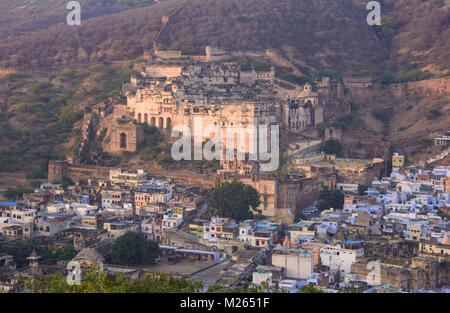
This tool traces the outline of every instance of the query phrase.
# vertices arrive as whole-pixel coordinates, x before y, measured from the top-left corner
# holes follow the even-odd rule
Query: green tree
[[[395,19],[393,17],[385,15],[384,17],[383,15],[381,22],[381,26],[376,26],[375,28],[375,32],[377,36],[381,39],[390,39],[394,37],[396,33],[397,23]]]
[[[397,81],[397,77],[396,74],[391,71],[384,71],[383,74],[381,74],[378,80],[382,83],[380,84],[387,85],[392,84],[396,82]]]
[[[224,284],[220,282],[216,282],[216,283],[208,288],[206,292],[209,293],[287,293],[284,289],[274,286],[270,286],[268,282],[263,282],[258,285],[252,283],[248,286],[238,286],[233,288],[224,286]]]
[[[122,236],[115,240],[112,246],[112,259],[114,263],[126,265],[134,265],[145,264],[150,262],[154,259],[160,255],[159,245],[156,241],[150,240],[146,240],[144,235],[142,233],[132,232],[127,232]]]
[[[27,188],[21,187],[23,186],[19,186],[15,188],[9,188],[3,193],[6,199],[7,198],[9,200],[16,200],[22,197],[24,193],[28,193],[32,192],[32,190]]]
[[[41,261],[44,261],[52,257],[52,251],[46,247],[44,247],[32,242],[31,240],[18,240],[12,245],[6,245],[0,246],[0,252],[5,252],[10,255],[13,256],[14,260],[19,268],[23,267],[28,265],[28,261],[26,258],[30,256],[34,249],[38,255],[42,257]]]
[[[76,251],[72,244],[68,244],[56,249],[53,254],[53,257],[61,260],[68,261],[72,260],[75,256],[76,255]]]
[[[323,147],[322,146],[322,151],[326,153],[327,154],[331,154],[340,155],[340,154],[342,150],[342,146],[340,142],[334,139],[329,139],[331,140],[326,141]]]
[[[63,188],[65,188],[66,190],[66,188],[75,184],[69,177],[63,177],[61,181],[56,181],[52,183],[59,184],[61,184]]]
[[[426,114],[427,119],[432,120],[442,115],[442,113],[437,109],[432,109],[432,111],[431,109],[427,115]]]
[[[312,285],[308,284],[300,288],[299,293],[324,293],[323,291],[317,288]]]
[[[220,217],[231,218],[240,221],[254,217],[252,210],[261,213],[257,209],[261,202],[259,198],[259,194],[257,190],[251,186],[237,181],[225,182],[213,191],[208,200],[209,209],[211,213],[219,215]]]
[[[368,186],[360,184],[358,186],[358,194],[360,195],[364,195],[365,191],[369,190],[368,189]]]
[[[93,268],[89,268],[83,271],[81,284],[69,285],[65,276],[60,273],[37,278],[32,278],[18,277],[18,281],[17,286],[22,290],[26,290],[33,293],[193,293],[202,291],[202,284],[198,282],[192,282],[188,280],[177,279],[167,274],[152,274],[141,280],[129,280],[121,273],[114,276],[106,272],[101,272],[97,269]]]
[[[389,38],[394,36],[395,34],[397,23],[395,19],[393,17],[385,15],[382,19],[381,31],[384,38]]]
[[[339,210],[343,208],[344,200],[345,196],[344,195],[341,191],[337,190],[331,190],[327,187],[322,185],[322,189],[320,193],[319,200],[319,205],[318,207],[320,211],[322,211],[331,208],[337,209]]]

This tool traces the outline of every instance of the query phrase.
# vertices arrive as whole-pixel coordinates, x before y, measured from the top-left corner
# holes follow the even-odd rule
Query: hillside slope
[[[223,48],[237,50],[255,50],[276,49],[302,69],[310,70],[329,69],[345,71],[378,70],[385,68],[400,72],[415,69],[425,69],[440,73],[449,69],[450,55],[449,0],[383,0],[383,27],[368,26],[366,22],[367,11],[364,2],[357,0],[281,0],[277,1],[263,0],[170,0],[139,8],[134,6],[145,4],[147,0],[104,0],[100,1],[86,0],[82,7],[82,25],[75,27],[64,24],[66,13],[60,0],[3,0],[0,8],[0,33],[0,61],[15,65],[32,64],[47,65],[55,62],[100,61],[114,59],[127,59],[139,57],[145,49],[152,49],[152,39],[161,27],[161,17],[169,14],[184,5],[177,15],[170,20],[158,43],[164,49],[178,49],[203,51],[203,45],[217,45]]]
[[[0,39],[4,40],[13,39],[23,34],[49,28],[51,26],[66,22],[66,17],[69,11],[65,9],[69,1],[63,0],[2,0],[0,3]],[[137,6],[154,4],[154,0],[79,0],[82,10],[82,19],[89,19],[95,17],[121,12]]]
[[[200,46],[208,44],[235,50],[264,50],[268,48],[277,49],[283,51],[291,61],[295,62],[301,66],[312,68],[341,68],[345,69],[354,68],[374,68],[375,64],[385,60],[388,52],[371,28],[366,24],[366,12],[364,7],[345,0],[321,0],[313,1],[303,0],[299,1],[287,0],[274,1],[266,0],[232,0],[228,1],[214,0],[193,0],[171,21],[161,37],[161,43],[171,48],[180,49],[193,41]]]
[[[89,63],[81,72],[63,72],[51,73],[45,78],[31,79],[17,73],[0,77],[0,134],[0,172],[24,171],[31,179],[45,178],[48,159],[62,158],[78,140],[83,107],[102,101],[120,91],[122,82],[129,78],[130,68],[114,68],[109,65],[94,66],[105,61],[118,60],[132,60],[153,47],[153,38],[161,30],[162,18],[182,7],[170,21],[158,41],[161,49],[179,49],[194,53],[204,51],[204,45],[213,45],[232,50],[263,50],[269,48],[277,51],[299,67],[302,72],[311,72],[326,69],[332,73],[348,71],[370,70],[378,75],[388,69],[401,73],[416,69],[427,70],[444,74],[449,70],[450,55],[449,0],[383,0],[383,15],[387,21],[382,28],[369,27],[366,23],[367,12],[361,0],[226,0],[169,0],[150,5],[151,0],[82,0],[82,26],[69,26],[64,23],[67,12],[63,0],[1,0],[0,5],[0,66],[49,66],[55,64],[63,65],[80,62]],[[401,99],[380,98],[356,104],[361,108],[342,121],[354,124],[348,129],[358,135],[347,146],[348,156],[370,157],[370,153],[363,147],[368,138],[389,140],[395,148],[412,155],[419,155],[430,148],[431,137],[448,129],[449,97],[420,96]],[[381,121],[375,117],[377,112],[385,112],[392,117],[386,121]]]
[[[389,60],[389,65],[395,70],[402,70],[402,68],[420,68],[436,72],[440,72],[448,71],[450,67],[450,0],[386,0],[387,13],[393,17],[395,22],[395,34],[391,41]]]
[[[48,66],[58,62],[64,64],[87,61],[95,62],[108,59],[122,59],[135,58],[141,55],[144,49],[151,47],[153,37],[160,28],[161,16],[169,14],[174,6],[178,1],[162,2],[155,5],[146,6],[141,8],[112,4],[104,6],[100,3],[87,4],[82,6],[82,19],[81,26],[70,26],[65,23],[67,12],[63,6],[50,7],[42,12],[42,26],[38,20],[30,25],[36,28],[32,29],[22,26],[21,22],[25,25],[30,22],[30,14],[25,14],[13,23],[11,29],[15,31],[16,35],[9,35],[0,42],[0,60],[4,66]],[[8,20],[3,15],[1,20],[7,24]],[[107,3],[111,1],[116,2],[120,0],[102,0]],[[53,2],[50,0],[41,0],[41,2]]]

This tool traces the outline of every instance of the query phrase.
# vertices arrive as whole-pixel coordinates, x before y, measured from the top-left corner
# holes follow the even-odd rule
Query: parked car
[[[160,257],[156,257],[158,258],[153,259],[151,263],[156,264],[160,262]]]
[[[168,259],[168,263],[172,265],[177,263],[181,260],[180,259],[178,256],[170,256]]]

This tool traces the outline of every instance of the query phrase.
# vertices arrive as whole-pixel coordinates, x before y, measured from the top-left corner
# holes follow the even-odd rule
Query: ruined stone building
[[[411,264],[404,264],[380,263],[380,272],[378,277],[379,281],[379,285],[383,285],[388,284],[392,287],[397,289],[418,290],[423,288],[432,289],[440,288],[448,283],[448,277],[449,269],[448,262],[440,262],[436,259],[420,257],[415,257],[411,260]],[[365,259],[361,259],[352,266],[352,272],[356,274],[356,279],[364,281],[371,277],[371,268],[367,266],[369,260]]]
[[[258,208],[264,216],[288,223],[293,223],[293,219],[301,215],[303,209],[306,207],[318,197],[320,190],[320,185],[317,178],[312,178],[297,180],[282,180],[275,178],[266,178],[254,175],[253,177],[239,177],[239,181],[251,186],[259,192],[261,204]],[[235,177],[221,176],[216,183],[219,184],[225,181],[232,181]]]
[[[308,127],[316,126],[324,122],[324,103],[319,100],[319,93],[312,90],[311,84],[306,84],[302,87],[298,86],[293,97],[286,98],[279,85],[274,66],[268,71],[242,70],[237,62],[187,62],[174,64],[166,62],[162,64],[141,65],[137,67],[140,73],[132,77],[130,83],[124,88],[127,105],[115,108],[105,138],[104,151],[117,154],[123,151],[135,151],[142,135],[134,124],[147,124],[161,129],[178,130],[182,127],[187,127],[192,135],[201,134],[203,140],[219,137],[222,142],[222,148],[226,146],[226,129],[234,128],[236,138],[232,143],[235,149],[245,153],[257,153],[261,131],[266,132],[267,141],[270,142],[270,130],[260,128],[261,125],[277,125],[285,131],[297,134]],[[127,118],[136,123],[127,122]],[[241,130],[245,127],[245,135]],[[122,124],[116,121],[122,119]]]
[[[308,127],[320,125],[324,122],[324,110],[323,106],[319,104],[319,96],[317,92],[312,91],[312,86],[308,83],[303,86],[303,87],[299,93],[295,95],[294,99],[289,99],[281,104],[283,126],[287,128],[292,133],[300,133]]]

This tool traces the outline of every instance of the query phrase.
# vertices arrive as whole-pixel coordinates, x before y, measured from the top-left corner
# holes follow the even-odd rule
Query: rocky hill
[[[395,33],[390,42],[389,64],[395,71],[402,71],[403,68],[420,68],[436,72],[448,72],[450,65],[450,0],[431,0],[427,1],[417,0],[386,0],[388,9],[386,13],[393,17]]]
[[[66,1],[58,0],[4,0],[0,5],[0,60],[5,64],[51,64],[55,62],[95,61],[111,59],[127,59],[139,57],[145,49],[151,49],[153,37],[160,29],[162,16],[169,15],[178,8],[183,7],[169,22],[158,43],[162,49],[181,49],[195,52],[201,50],[204,45],[216,45],[225,49],[242,50],[264,50],[268,48],[277,50],[301,68],[307,70],[330,69],[344,71],[379,70],[386,67],[396,72],[401,72],[413,69],[424,69],[439,73],[447,71],[449,67],[450,36],[449,19],[449,0],[381,0],[383,21],[382,27],[367,25],[365,1],[353,0],[281,0],[277,1],[263,0],[193,0],[189,1],[177,0],[161,1],[149,6],[154,1],[138,0],[82,0],[82,26],[69,26],[64,23],[68,11],[64,9]]]
[[[128,79],[131,69],[126,65],[153,47],[155,35],[161,31],[163,16],[174,14],[158,38],[157,45],[159,49],[180,49],[189,54],[203,52],[206,44],[234,51],[271,49],[287,59],[301,71],[315,78],[326,75],[342,81],[343,74],[370,75],[386,86],[391,83],[420,80],[437,76],[442,77],[448,75],[450,66],[450,0],[381,0],[383,21],[382,27],[367,26],[365,1],[357,0],[188,0],[173,0],[153,2],[153,0],[82,0],[82,26],[68,26],[65,22],[67,13],[65,0],[1,0],[0,5],[0,67],[41,67],[57,65],[84,64],[82,70],[46,72],[45,77],[30,78],[20,74],[13,74],[0,77],[0,134],[0,172],[24,172],[32,179],[45,178],[48,159],[62,158],[77,142],[85,106],[98,103],[119,92],[123,81]],[[448,130],[449,96],[433,94],[410,94],[404,97],[391,98],[380,91],[382,97],[361,101],[354,100],[352,114],[337,122],[347,124],[348,131],[356,134],[352,142],[346,143],[347,156],[370,157],[364,146],[368,137],[391,142],[395,148],[406,152],[410,156],[422,154],[430,149],[431,136]],[[112,66],[112,60],[125,61],[118,67]]]
[[[55,62],[65,64],[76,62],[95,62],[106,59],[134,58],[142,54],[142,47],[151,45],[151,40],[160,27],[161,16],[169,13],[173,6],[164,3],[154,6],[152,0],[81,0],[81,26],[70,26],[66,24],[66,16],[70,12],[64,8],[69,1],[61,0],[3,0],[0,4],[0,59],[3,66],[52,66]]]
[[[47,29],[51,26],[66,22],[66,16],[68,12],[65,7],[70,1],[62,0],[2,0],[0,4],[0,37],[2,40],[15,38],[26,33]],[[134,7],[154,4],[154,0],[79,0],[82,10],[82,18],[87,19],[116,13],[127,10]]]

